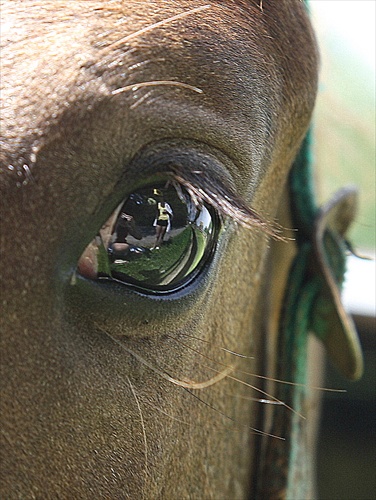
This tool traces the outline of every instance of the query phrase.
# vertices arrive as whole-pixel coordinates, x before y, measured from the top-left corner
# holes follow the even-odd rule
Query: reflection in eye
[[[114,280],[150,292],[166,292],[175,290],[195,277],[205,264],[213,251],[219,228],[219,217],[213,208],[192,198],[184,188],[175,181],[165,181],[137,189],[129,195],[125,202],[121,203],[100,230],[96,237],[85,250],[78,263],[78,272],[86,278]]]

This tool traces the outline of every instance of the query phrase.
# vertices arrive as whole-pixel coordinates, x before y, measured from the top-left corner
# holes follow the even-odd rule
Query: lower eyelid
[[[212,260],[205,265],[197,277],[186,285],[170,293],[158,294],[151,294],[116,281],[102,280],[93,280],[85,278],[78,273],[74,273],[69,283],[66,283],[64,295],[65,305],[64,309],[65,319],[68,324],[73,319],[79,316],[83,334],[87,329],[89,323],[89,330],[98,328],[118,337],[147,338],[165,334],[166,330],[173,332],[183,324],[188,324],[195,315],[206,307],[211,280],[208,275],[217,272],[225,241],[222,236]],[[169,309],[166,316],[166,305]]]

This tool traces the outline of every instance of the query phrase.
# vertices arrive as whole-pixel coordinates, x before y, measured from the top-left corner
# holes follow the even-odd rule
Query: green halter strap
[[[308,132],[290,173],[289,182],[291,213],[293,225],[297,230],[297,254],[292,264],[286,289],[278,335],[278,362],[276,378],[301,385],[278,384],[276,397],[290,406],[299,413],[304,412],[308,389],[305,385],[307,381],[307,349],[308,333],[313,332],[323,343],[332,362],[346,378],[356,380],[362,375],[363,362],[360,344],[352,321],[345,311],[341,301],[340,293],[343,283],[348,245],[345,239],[345,234],[356,213],[357,192],[352,188],[341,189],[324,207],[318,208],[314,192],[312,168],[311,133]],[[285,437],[284,441],[271,438],[267,441],[258,497],[265,498],[308,499],[312,492],[312,452],[307,445],[307,431],[305,421],[297,414],[276,405],[274,410],[271,433]],[[309,0],[305,0],[306,8]]]
[[[278,363],[276,377],[299,385],[279,384],[276,397],[292,407],[295,411],[304,413],[308,389],[305,385],[307,373],[307,341],[309,332],[314,332],[324,344],[333,363],[347,378],[356,379],[362,375],[363,365],[360,345],[352,320],[346,313],[341,302],[340,291],[344,278],[347,244],[344,235],[354,216],[356,205],[356,193],[353,188],[345,188],[338,192],[328,204],[318,209],[314,195],[311,154],[311,137],[310,132],[304,141],[290,173],[289,182],[292,222],[297,231],[297,254],[292,264],[286,289],[278,337]],[[306,424],[304,419],[283,407],[276,406],[274,410],[271,433],[284,437],[284,441],[271,438],[267,442],[260,492],[262,498],[304,499],[309,497],[312,477],[310,452],[307,448]]]

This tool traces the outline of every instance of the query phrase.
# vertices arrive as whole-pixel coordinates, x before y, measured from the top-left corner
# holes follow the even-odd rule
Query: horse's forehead
[[[278,111],[286,129],[291,128],[289,100],[293,87],[285,84],[284,66],[289,59],[300,56],[296,44],[283,45],[291,53],[283,54],[276,50],[282,32],[270,34],[268,29],[275,24],[276,11],[262,20],[257,3],[234,4],[231,8],[216,3],[191,9],[191,4],[183,2],[178,11],[167,2],[154,10],[139,2],[127,3],[126,14],[117,3],[108,8],[101,2],[80,2],[80,10],[76,4],[62,2],[56,11],[56,4],[33,2],[31,10],[18,8],[16,17],[10,17],[3,36],[5,73],[2,84],[4,99],[3,117],[5,124],[12,123],[12,127],[5,127],[5,153],[9,151],[8,158],[18,150],[34,154],[54,136],[53,127],[72,129],[72,122],[85,121],[85,127],[80,126],[80,135],[95,122],[98,127],[109,128],[111,122],[126,123],[124,133],[130,128],[134,148],[140,147],[134,137],[147,137],[148,141],[158,140],[159,136],[184,136],[210,143],[241,160],[252,172],[254,182],[262,165],[255,165],[268,156],[265,150],[265,135],[269,134],[272,141],[277,132],[277,122],[273,117]],[[312,104],[302,93],[300,116],[295,118],[294,128],[299,129],[298,119],[306,120]],[[284,7],[278,13],[280,26],[284,24],[290,11]],[[154,124],[149,138],[144,128]],[[299,85],[295,80],[293,90],[299,95]],[[239,9],[249,16],[239,18]],[[269,89],[266,99],[265,88]]]
[[[123,111],[130,107],[136,108],[139,115],[146,107],[151,113],[154,100],[164,100],[163,107],[157,102],[158,114],[165,108],[173,124],[172,112],[178,108],[179,120],[187,108],[197,105],[202,109],[201,116],[223,112],[226,103],[228,119],[230,113],[229,104],[230,96],[235,94],[246,103],[249,98],[246,92],[239,92],[237,87],[244,86],[244,76],[250,73],[250,67],[244,63],[244,55],[232,50],[228,37],[212,30],[196,11],[184,19],[173,21],[169,7],[163,10],[157,18],[166,25],[158,28],[150,19],[146,21],[132,3],[128,3],[126,15],[122,15],[120,10],[101,17],[94,9],[93,2],[81,2],[82,12],[71,12],[71,4],[66,5],[55,13],[42,4],[37,7],[43,11],[31,15],[21,11],[5,25],[3,36],[3,54],[4,76],[1,81],[4,100],[3,119],[13,123],[13,128],[3,129],[11,141],[20,141],[22,137],[32,134],[40,136],[47,133],[48,128],[71,109],[78,115],[89,110],[99,101],[105,101],[107,109],[122,107]],[[228,23],[216,14],[217,21],[227,33]],[[248,46],[247,32],[243,29],[243,43]],[[22,32],[18,27],[18,23],[23,25]],[[138,89],[133,84],[142,84]],[[45,15],[54,17],[46,20]],[[143,4],[143,10],[149,10]],[[243,113],[240,106],[238,113]]]

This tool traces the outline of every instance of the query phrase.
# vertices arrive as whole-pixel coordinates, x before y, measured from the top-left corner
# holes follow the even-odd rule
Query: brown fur
[[[276,216],[289,168],[308,126],[316,92],[317,56],[303,4],[297,0],[262,1],[233,0],[208,2],[198,1],[8,1],[3,1],[2,68],[1,234],[2,352],[2,435],[1,497],[14,498],[243,498],[255,484],[257,443],[249,427],[257,427],[260,404],[241,398],[255,393],[229,377],[209,388],[189,392],[166,381],[129,354],[130,350],[177,379],[200,381],[211,378],[227,364],[255,372],[264,364],[262,345],[265,332],[263,319],[269,286],[279,286],[265,272],[268,255],[268,239],[262,231],[229,228],[221,237],[215,258],[206,277],[179,294],[160,300],[119,287],[78,279],[74,286],[71,279],[81,253],[124,196],[154,168],[152,162],[143,163],[143,158],[159,158],[158,168],[180,156],[179,168],[186,172],[201,170],[231,188],[230,192],[246,200],[263,219]],[[254,363],[226,354],[220,347],[255,356]],[[277,293],[271,307],[278,310],[280,297]],[[245,382],[256,382],[243,374]]]

